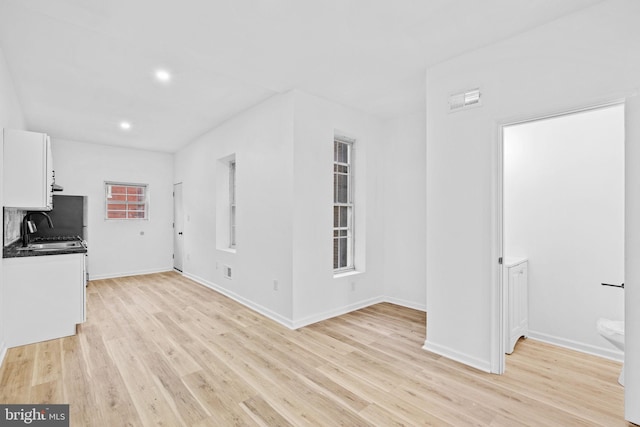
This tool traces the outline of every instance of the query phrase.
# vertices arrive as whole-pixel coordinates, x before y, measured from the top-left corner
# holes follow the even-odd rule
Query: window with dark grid
[[[353,222],[354,208],[352,196],[353,192],[352,161],[352,142],[334,139],[334,160],[333,164],[334,184],[333,217],[333,267],[335,272],[350,270],[354,268],[353,254],[354,250],[353,239]]]

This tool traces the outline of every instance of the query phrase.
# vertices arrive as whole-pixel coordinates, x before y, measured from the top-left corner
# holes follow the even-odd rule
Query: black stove
[[[62,235],[60,236],[38,236],[30,238],[30,242],[34,243],[41,242],[46,242],[69,241],[81,241],[83,240],[80,236]]]

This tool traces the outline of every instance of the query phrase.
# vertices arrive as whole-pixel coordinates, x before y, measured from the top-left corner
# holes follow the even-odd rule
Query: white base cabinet
[[[9,258],[3,258],[3,267],[4,291],[5,335],[7,347],[14,347],[76,334],[76,325],[85,321],[86,282],[85,267],[85,253]]]
[[[516,344],[520,337],[528,337],[528,261],[524,258],[518,258],[508,259],[505,260],[505,277],[503,282],[506,287],[506,299],[508,306],[506,312],[506,325],[507,331],[506,335],[505,352],[510,355],[514,350]]]

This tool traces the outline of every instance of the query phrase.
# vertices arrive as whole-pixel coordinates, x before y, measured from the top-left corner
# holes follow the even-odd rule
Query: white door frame
[[[506,317],[508,303],[504,289],[504,266],[500,263],[504,257],[504,129],[510,126],[538,121],[553,118],[624,104],[626,98],[615,98],[577,107],[569,108],[551,113],[517,117],[496,122],[497,136],[496,140],[497,166],[495,175],[494,204],[494,220],[495,228],[493,248],[492,252],[495,256],[493,260],[494,266],[494,285],[492,289],[491,373],[503,374],[505,370],[505,342],[507,330]]]
[[[183,260],[184,262],[183,254],[184,240],[183,231],[184,225],[182,199],[182,182],[173,184],[173,208],[174,212],[173,231],[174,246],[173,251],[173,268],[179,272],[183,272]],[[180,213],[178,215],[178,209]]]
[[[640,97],[637,90],[635,96],[631,95],[625,104],[625,257],[631,261],[625,264],[625,335],[625,404],[625,419],[636,424],[640,424],[640,407],[637,403],[640,399],[640,313],[638,306],[640,299],[640,289],[637,284],[640,280],[640,266],[636,260],[640,257],[640,195],[638,191],[638,184],[640,180],[640,170],[637,163],[640,158]]]

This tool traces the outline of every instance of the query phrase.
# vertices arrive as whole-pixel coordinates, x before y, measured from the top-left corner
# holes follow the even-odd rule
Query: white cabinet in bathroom
[[[50,139],[48,135],[41,133],[9,129],[3,129],[3,140],[3,205],[26,210],[47,211],[53,208],[53,197],[54,174]]]
[[[505,276],[504,283],[506,287],[506,300],[508,306],[506,312],[506,323],[507,331],[506,336],[505,351],[508,355],[512,353],[519,338],[528,336],[528,262],[526,258],[507,258],[504,263],[505,269]]]

